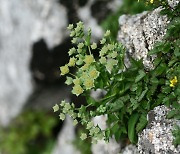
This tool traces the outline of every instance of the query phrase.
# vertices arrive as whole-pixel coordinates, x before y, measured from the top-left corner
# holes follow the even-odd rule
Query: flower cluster
[[[79,120],[81,124],[85,126],[85,127],[89,133],[88,134],[82,133],[80,137],[83,141],[84,140],[88,137],[93,137],[93,141],[91,142],[95,143],[98,140],[103,139],[105,136],[105,132],[103,130],[102,131],[98,125],[95,126],[93,122],[93,121],[90,120],[90,113],[86,115],[83,113],[84,111],[89,112],[85,110],[88,107],[82,106],[78,109],[75,109],[75,105],[72,103],[67,102],[64,100],[58,105],[57,103],[53,108],[54,112],[56,112],[60,110],[59,118],[63,121],[65,120],[67,113],[73,120],[73,124],[74,126],[78,124],[78,122]],[[92,112],[91,110],[91,114],[92,116]]]

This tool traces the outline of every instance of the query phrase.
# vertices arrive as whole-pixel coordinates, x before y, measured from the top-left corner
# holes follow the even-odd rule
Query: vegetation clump
[[[131,65],[128,69],[124,62],[125,49],[122,44],[111,39],[111,31],[107,30],[98,45],[91,41],[91,28],[86,31],[82,22],[77,23],[77,25],[70,24],[68,28],[70,31],[70,35],[72,38],[72,42],[76,47],[71,48],[68,53],[70,57],[69,63],[64,66],[60,67],[61,75],[67,75],[67,79],[65,83],[73,86],[72,93],[77,96],[82,95],[86,97],[87,103],[78,108],[77,109],[73,103],[62,101],[59,105],[55,104],[54,111],[60,110],[60,119],[64,121],[66,113],[73,118],[75,126],[79,123],[86,128],[86,133],[82,133],[80,137],[83,140],[91,137],[94,144],[99,140],[103,139],[107,141],[113,136],[118,141],[124,137],[128,137],[131,143],[137,143],[137,134],[147,125],[147,113],[155,107],[163,104],[172,108],[172,109],[166,117],[180,119],[180,49],[180,40],[179,36],[180,32],[180,28],[179,5],[173,9],[168,7],[167,3],[164,2],[160,4],[165,8],[161,11],[168,16],[170,21],[166,34],[163,40],[155,45],[153,49],[149,52],[149,56],[156,54],[157,58],[153,61],[154,69],[152,70],[145,70],[142,60],[137,60],[130,58]],[[101,115],[107,115],[107,128],[103,130],[97,125],[93,125],[92,118]],[[95,100],[91,95],[91,90],[95,90],[100,89],[105,92],[104,97],[99,100]],[[73,66],[77,71],[73,74],[69,71]],[[176,145],[180,142],[178,136],[175,141]],[[175,136],[180,133],[178,131],[174,131]]]

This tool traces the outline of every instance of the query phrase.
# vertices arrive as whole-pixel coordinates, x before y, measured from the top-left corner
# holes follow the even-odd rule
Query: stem
[[[70,73],[69,74],[76,78],[76,76],[74,74]]]

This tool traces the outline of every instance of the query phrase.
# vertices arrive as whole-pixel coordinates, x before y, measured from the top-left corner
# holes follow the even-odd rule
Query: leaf
[[[135,82],[136,83],[140,81],[146,74],[143,70],[139,70],[139,75],[136,77]]]
[[[137,113],[135,113],[131,115],[128,122],[128,137],[131,143],[136,143],[137,141],[137,137],[135,133],[135,126],[138,120],[139,116],[139,114]]]
[[[178,57],[180,56],[180,50],[178,46],[177,46],[174,51],[175,56]]]
[[[148,90],[147,86],[145,89],[141,94],[138,99],[138,102],[140,102],[144,97]]]
[[[176,109],[169,111],[166,117],[169,119],[174,118],[172,117],[177,117],[178,118],[179,117],[180,119],[179,115],[180,117],[180,110]]]
[[[112,112],[114,112],[120,110],[124,105],[123,101],[122,100],[118,98],[115,102],[114,100],[113,103],[109,103],[109,105],[108,105],[110,109],[108,109]]]
[[[94,99],[91,97],[86,97],[87,99],[88,104],[90,104],[95,105],[96,103],[95,99]]]
[[[155,77],[153,77],[150,79],[151,83],[156,84],[160,83],[159,82],[159,80]]]
[[[137,133],[141,131],[142,131],[143,127],[144,129],[145,127],[146,126],[148,122],[147,119],[147,115],[146,114],[142,114],[139,119],[139,122],[137,123],[136,130]]]

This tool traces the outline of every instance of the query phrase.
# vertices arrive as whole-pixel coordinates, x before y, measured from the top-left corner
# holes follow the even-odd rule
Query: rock
[[[75,127],[73,126],[73,122],[71,118],[68,116],[67,115],[65,122],[65,123],[60,133],[59,133],[56,145],[52,153],[53,154],[80,154],[80,152],[75,149],[72,143],[74,141],[75,137]]]
[[[127,55],[129,55],[135,58],[136,59],[143,59],[143,63],[145,67],[145,68],[150,69],[154,68],[153,67],[152,61],[154,60],[155,56],[147,56],[148,51],[152,49],[155,43],[156,42],[162,40],[163,36],[164,36],[166,31],[166,27],[168,23],[168,20],[166,16],[163,16],[159,14],[161,10],[161,8],[157,8],[151,12],[143,12],[143,13],[131,16],[129,15],[123,15],[119,17],[119,20],[120,30],[118,34],[118,40],[123,43],[127,49]]]
[[[173,8],[178,5],[179,1],[180,0],[168,0],[168,2],[169,6]]]
[[[127,146],[122,150],[122,154],[139,154],[136,146],[135,146],[131,144]]]
[[[180,152],[180,144],[176,149],[172,143],[174,138],[172,134],[172,130],[173,130],[175,124],[179,125],[180,127],[180,120],[170,119],[166,119],[166,115],[170,109],[163,105],[161,106],[155,107],[153,110],[148,113],[148,124],[146,128],[138,135],[138,149],[139,153],[145,154],[149,153],[162,154],[179,154]]]
[[[49,48],[58,44],[63,40],[64,35],[66,35],[65,29],[67,25],[65,8],[62,5],[58,4],[56,0],[16,0],[8,1],[0,0],[0,52],[0,74],[1,72],[0,81],[1,88],[0,93],[0,121],[1,125],[7,125],[11,119],[17,115],[21,110],[27,99],[32,92],[33,88],[31,73],[29,69],[29,64],[31,60],[31,45],[36,41],[41,38],[43,38],[47,44]]]
[[[92,148],[91,146],[92,152],[94,154],[116,154],[120,151],[121,145],[121,144],[116,142],[114,138],[111,138],[107,144],[104,140],[100,140],[96,143],[98,144],[92,144]],[[98,124],[101,129],[104,130],[105,130],[107,126],[106,125],[106,121],[107,117],[105,116],[97,116],[93,119],[94,125],[97,125]]]

